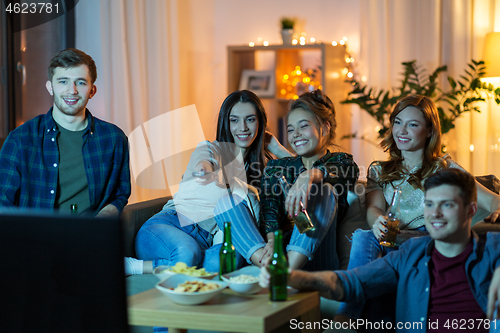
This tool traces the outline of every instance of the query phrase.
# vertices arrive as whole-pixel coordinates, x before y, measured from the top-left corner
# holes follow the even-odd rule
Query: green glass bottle
[[[71,207],[71,215],[77,215],[78,213],[78,205],[76,204],[72,204]]]
[[[222,275],[232,272],[236,269],[236,264],[235,249],[232,244],[231,235],[231,222],[224,222],[224,240],[221,247],[220,252],[220,260],[219,275],[219,279],[222,280]]]
[[[279,230],[274,233],[275,238],[274,245],[274,252],[271,258],[271,262],[268,267],[271,276],[269,289],[270,291],[270,301],[285,301],[287,298],[287,286],[288,264],[287,259],[283,251],[282,232],[283,231]]]

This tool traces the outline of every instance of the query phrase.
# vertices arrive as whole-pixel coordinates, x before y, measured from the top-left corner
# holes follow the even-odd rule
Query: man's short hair
[[[424,187],[426,191],[439,186],[444,185],[449,185],[458,187],[460,196],[462,198],[464,205],[468,205],[469,203],[477,201],[477,191],[475,179],[471,174],[455,168],[448,168],[439,171],[431,175],[425,182]]]
[[[56,67],[61,67],[66,69],[76,67],[82,65],[87,65],[89,70],[90,77],[93,85],[97,78],[97,71],[95,63],[93,59],[88,55],[82,51],[72,48],[68,48],[57,53],[51,60],[50,64],[48,68],[48,78],[51,82],[52,80]]]

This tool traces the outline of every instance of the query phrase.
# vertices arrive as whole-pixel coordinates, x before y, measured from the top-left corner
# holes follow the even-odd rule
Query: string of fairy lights
[[[297,65],[293,70],[287,73],[283,73],[278,76],[278,87],[279,94],[278,98],[289,99],[297,99],[300,94],[308,90],[310,91],[323,88],[320,81],[318,73],[321,69],[303,69]],[[344,47],[345,56],[345,66],[340,73],[347,78],[345,79],[352,79],[355,75],[355,60],[347,45],[348,37],[344,37],[338,41],[333,41],[330,43],[334,46]],[[306,33],[302,32],[299,38],[292,39],[292,45],[302,45],[311,44],[315,45],[322,44],[321,42],[317,42],[314,37],[310,37],[308,42],[306,42]],[[252,41],[247,44],[251,47],[260,46],[266,47],[270,45],[268,41],[259,37],[256,44]],[[361,81],[365,82],[366,78],[362,76]]]

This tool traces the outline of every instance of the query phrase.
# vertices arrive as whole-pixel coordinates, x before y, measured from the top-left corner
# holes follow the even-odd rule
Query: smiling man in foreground
[[[363,300],[388,293],[397,291],[396,312],[396,323],[391,327],[400,332],[422,331],[433,332],[453,331],[462,327],[470,332],[487,332],[491,328],[500,324],[484,319],[493,317],[494,305],[500,294],[500,250],[500,233],[492,233],[478,235],[471,231],[471,220],[477,209],[477,194],[474,177],[457,169],[444,169],[429,177],[425,184],[425,225],[430,235],[409,240],[396,251],[367,265],[348,271],[330,271],[311,273],[300,271],[290,271],[288,285],[301,290],[318,290],[323,297],[341,301]],[[269,275],[264,267],[261,271],[261,285],[269,286]],[[422,323],[409,329],[404,323]]]

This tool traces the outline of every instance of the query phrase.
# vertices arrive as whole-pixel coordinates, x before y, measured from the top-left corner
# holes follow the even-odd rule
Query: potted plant
[[[291,45],[292,43],[294,30],[293,30],[295,22],[295,18],[286,17],[282,17],[280,20],[281,32],[283,44],[286,44]]]

